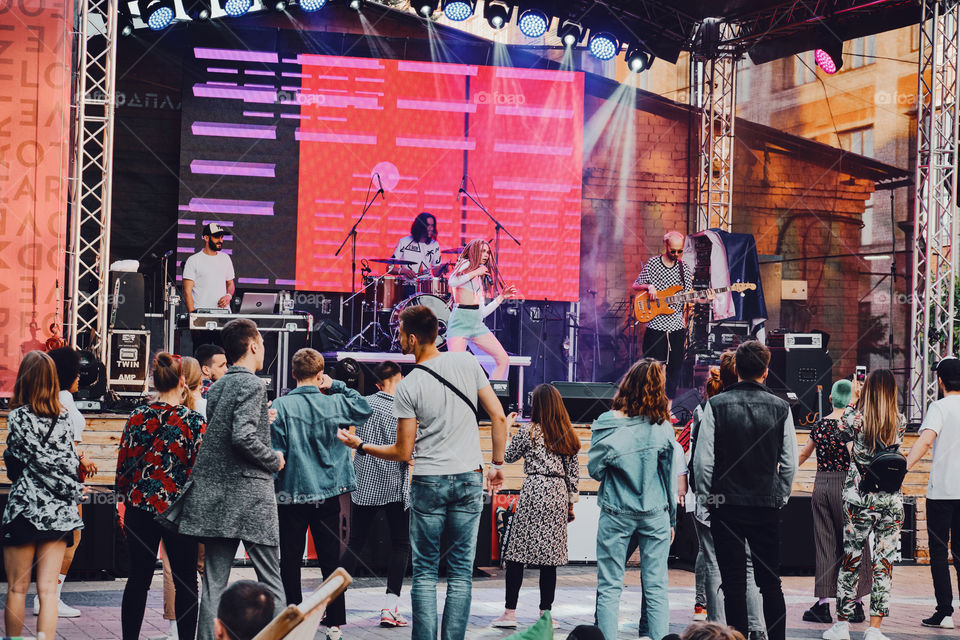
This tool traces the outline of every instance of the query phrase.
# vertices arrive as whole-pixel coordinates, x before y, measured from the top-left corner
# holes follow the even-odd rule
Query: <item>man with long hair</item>
[[[749,632],[747,603],[746,566],[747,542],[753,562],[754,578],[762,596],[764,616],[769,640],[785,640],[786,610],[779,573],[779,509],[787,503],[798,464],[798,456],[794,424],[788,403],[770,392],[763,383],[768,373],[770,351],[758,341],[745,341],[737,350],[734,362],[739,382],[706,401],[700,420],[693,461],[697,501],[710,509],[711,527],[722,583],[726,622],[741,632]]]
[[[400,266],[400,273],[409,278],[415,278],[419,273],[429,271],[440,264],[442,256],[440,247],[437,241],[437,221],[434,215],[427,212],[421,212],[414,220],[411,226],[411,233],[399,241],[392,255],[394,259],[407,260],[413,264]]]

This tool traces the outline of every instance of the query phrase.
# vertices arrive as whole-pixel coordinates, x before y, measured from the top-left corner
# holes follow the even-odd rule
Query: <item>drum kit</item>
[[[407,260],[392,258],[362,260],[362,288],[344,303],[350,302],[355,297],[363,295],[363,313],[372,313],[372,319],[344,348],[348,350],[353,348],[395,351],[399,351],[399,318],[402,311],[410,306],[423,305],[431,309],[438,318],[439,324],[437,343],[439,349],[445,345],[446,327],[452,307],[452,298],[447,279],[443,275],[450,266],[449,262],[409,278],[399,271],[403,267],[412,268],[416,263]],[[373,275],[373,269],[368,266],[369,262],[386,265],[386,271],[381,275]],[[459,249],[442,251],[442,253],[461,253]]]

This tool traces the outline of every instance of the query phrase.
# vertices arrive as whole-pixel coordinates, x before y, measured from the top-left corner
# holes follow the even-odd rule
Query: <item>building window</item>
[[[869,36],[860,37],[846,43],[845,50],[846,50],[843,69],[852,69],[862,67],[866,65],[871,64],[875,61],[876,53],[876,42],[874,34]]]
[[[874,133],[871,127],[842,131],[839,135],[841,146],[844,150],[872,158],[874,154]],[[865,204],[865,208],[862,218],[863,226],[861,230],[861,244],[868,245],[874,243],[874,195],[872,194]]]
[[[794,55],[794,86],[799,86],[816,80],[816,64],[813,50]]]

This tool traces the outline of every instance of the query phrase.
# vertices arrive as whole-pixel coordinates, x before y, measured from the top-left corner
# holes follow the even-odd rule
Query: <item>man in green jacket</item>
[[[289,464],[276,475],[275,485],[277,494],[280,537],[280,568],[287,604],[299,604],[302,600],[300,579],[306,532],[309,526],[324,579],[338,566],[340,545],[340,496],[356,489],[356,481],[349,449],[341,445],[337,437],[338,428],[361,423],[373,412],[364,396],[324,373],[324,358],[319,352],[305,347],[293,355],[293,374],[299,384],[291,392],[273,403],[278,415],[272,425],[272,446],[283,454]],[[342,595],[327,607],[325,619],[329,638],[336,640],[340,635],[339,627],[345,623],[345,604]]]

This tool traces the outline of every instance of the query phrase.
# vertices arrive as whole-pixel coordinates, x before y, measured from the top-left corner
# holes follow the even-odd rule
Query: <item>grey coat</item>
[[[272,449],[264,382],[246,368],[233,366],[209,389],[207,406],[208,426],[190,477],[180,497],[162,516],[178,527],[180,533],[197,537],[230,538],[263,545],[279,546],[277,507],[274,490],[274,474],[280,468],[280,454]]]

